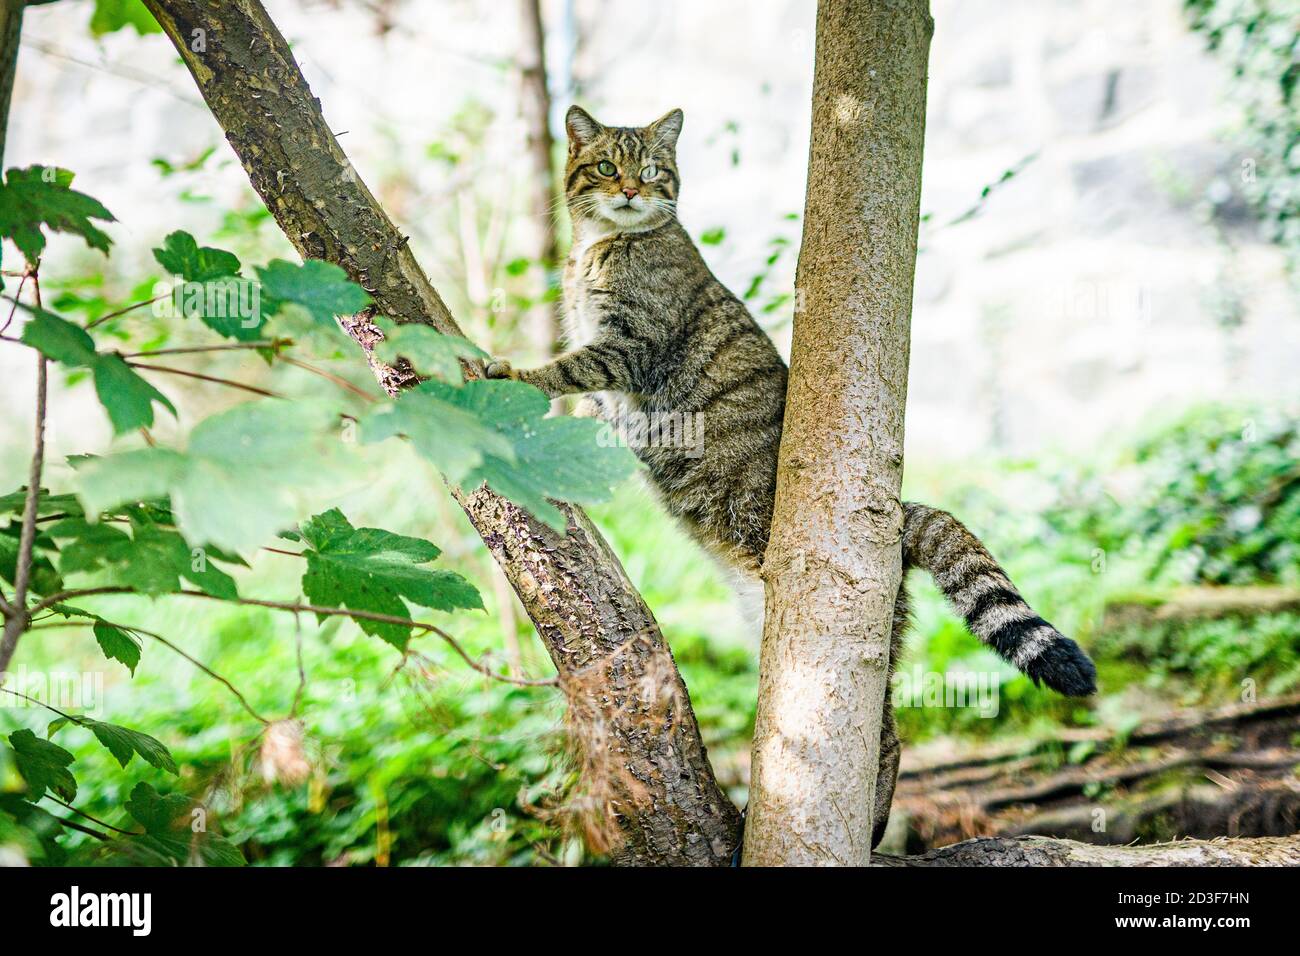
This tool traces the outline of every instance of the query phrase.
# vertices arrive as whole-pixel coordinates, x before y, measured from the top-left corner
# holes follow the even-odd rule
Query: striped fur
[[[787,378],[785,362],[743,304],[715,278],[675,216],[679,186],[675,148],[683,117],[677,110],[645,128],[605,127],[575,106],[568,114],[569,150],[565,179],[567,203],[574,223],[574,240],[564,279],[566,330],[573,350],[540,368],[516,373],[506,361],[489,363],[489,376],[520,378],[551,396],[590,393],[598,413],[617,427],[641,416],[698,414],[703,423],[703,447],[634,446],[665,505],[703,545],[740,573],[756,577],[766,548],[772,515]],[[1030,677],[1068,695],[1093,692],[1094,667],[1078,646],[1036,615],[977,538],[946,512],[907,502],[903,541],[904,567],[927,570],[974,633]],[[891,799],[899,749],[890,711],[882,738],[881,828]],[[892,668],[908,621],[906,588],[900,590],[894,618]]]

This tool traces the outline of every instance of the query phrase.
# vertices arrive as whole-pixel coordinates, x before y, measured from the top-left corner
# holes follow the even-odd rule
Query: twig
[[[298,676],[298,683],[290,711],[290,717],[296,717],[307,685],[307,678],[304,664],[301,619],[295,615],[295,627],[294,631],[295,653]]]
[[[377,397],[369,393],[345,379],[327,371],[300,360],[284,355],[276,356],[282,361],[320,376],[372,403],[379,401]]]
[[[263,546],[261,550],[268,552],[287,556],[304,557],[304,554],[299,552],[267,546]]]
[[[154,297],[150,299],[138,302],[96,318],[84,327],[88,330],[94,328],[104,322],[132,311],[139,308],[152,304],[168,297],[165,294]]]
[[[40,611],[58,604],[68,599],[103,594],[135,593],[133,588],[125,586],[104,586],[90,588],[66,590],[47,597],[41,600],[29,610],[29,615],[34,615]]]
[[[0,326],[0,337],[8,330],[14,319],[18,306],[18,300],[21,296],[25,284],[29,275],[28,271],[24,269],[19,284],[15,292],[12,305],[8,316],[3,326]]]
[[[316,605],[238,597],[224,598],[198,591],[178,590],[170,594],[240,605],[263,607],[297,613],[312,613],[324,616],[340,616],[401,626],[432,633],[445,641],[462,660],[474,670],[496,680],[521,686],[559,686],[559,678],[527,679],[498,674],[474,659],[452,635],[436,625],[397,616],[347,608],[335,608]],[[32,614],[65,600],[97,594],[136,593],[132,587],[107,586],[102,587],[63,591],[44,599],[31,609]]]
[[[126,362],[130,367],[140,369],[173,374],[205,381],[250,392],[267,398],[283,398],[279,394],[262,388],[235,381],[188,370],[171,367],[153,365],[135,362]]]
[[[255,719],[266,726],[272,722],[261,715],[252,707],[244,696],[232,682],[189,654],[171,641],[157,633],[137,626],[102,620],[104,624],[124,631],[147,636],[159,642],[190,663],[205,674],[223,685],[236,697],[244,709]],[[100,621],[68,621],[47,622],[32,628],[50,630],[75,627],[91,627]]]
[[[144,836],[144,833],[120,828],[99,819],[50,793],[46,793],[45,796],[75,813],[107,829],[126,836]]]
[[[105,834],[71,820],[51,814],[51,816],[63,826],[89,835],[103,841],[109,842],[111,838]]]
[[[476,671],[497,680],[522,686],[559,686],[558,678],[530,679],[516,678],[496,673],[472,658],[452,635],[435,625],[396,616],[347,608],[336,608],[314,605],[246,598],[225,599],[199,591],[181,590],[174,593],[197,598],[278,609],[296,613],[313,613],[326,616],[341,616],[413,628],[435,634],[449,645],[466,664]]]
[[[44,458],[45,423],[47,411],[47,358],[38,352],[36,411],[33,449],[14,576],[14,598],[3,610],[5,622],[3,635],[0,639],[0,675],[7,671],[20,636],[30,623],[30,615],[26,609],[26,602],[31,569]],[[32,268],[32,276],[35,298],[39,309],[41,299],[36,267]]]
[[[292,339],[277,339],[272,341],[245,342],[206,346],[176,347],[142,351],[123,355],[126,359],[155,356],[202,353],[238,350],[248,350],[266,348],[278,349],[292,344]]]
[[[65,712],[43,701],[7,687],[0,686],[0,690],[20,698],[44,708],[80,726],[84,726],[83,721],[79,717]]]

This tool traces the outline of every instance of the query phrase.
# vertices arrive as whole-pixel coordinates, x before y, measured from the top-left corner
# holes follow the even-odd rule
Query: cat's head
[[[652,228],[674,216],[679,185],[675,148],[683,124],[683,112],[677,108],[646,127],[632,128],[604,126],[575,104],[567,113],[568,155],[565,174],[566,200],[574,220],[593,219],[623,229]]]

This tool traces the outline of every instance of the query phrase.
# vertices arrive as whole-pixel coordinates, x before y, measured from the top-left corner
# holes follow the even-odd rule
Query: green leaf
[[[120,435],[142,427],[151,427],[154,422],[153,402],[161,404],[175,415],[175,408],[168,398],[129,367],[119,355],[103,354],[98,356],[94,366],[94,383],[97,396],[108,414],[116,435]]]
[[[47,489],[41,487],[37,505],[37,513],[41,516],[59,513],[81,514],[81,507],[75,496],[71,494],[51,495]],[[0,514],[21,515],[25,507],[28,487],[22,486],[18,490],[0,497]]]
[[[30,590],[36,595],[47,595],[63,590],[62,580],[49,557],[41,552],[50,550],[53,543],[45,533],[39,533],[35,539],[29,581]],[[0,530],[0,578],[13,585],[15,578],[18,554],[20,549],[21,522],[12,521]]]
[[[80,572],[100,575],[109,584],[128,587],[145,594],[158,595],[179,591],[181,579],[189,581],[207,593],[226,600],[238,597],[234,580],[214,565],[203,549],[193,550],[179,533],[133,515],[129,525],[132,532],[129,536],[120,526],[103,523],[91,523],[79,518],[66,519],[49,526],[48,533],[54,539],[70,539],[60,551],[60,570],[65,576]]]
[[[132,790],[124,808],[146,831],[145,835],[131,840],[142,850],[181,865],[190,862],[196,851],[202,864],[213,866],[243,866],[245,862],[238,849],[226,839],[205,830],[195,831],[192,827],[192,802],[181,794],[163,795],[146,783],[139,783]]]
[[[580,504],[592,504],[610,500],[614,486],[635,472],[638,463],[634,453],[614,443],[604,423],[566,416],[546,417],[550,402],[542,392],[524,383],[506,380],[472,381],[457,390],[461,406],[509,440],[515,453],[510,459],[485,451],[482,464],[471,470],[465,482],[471,486],[485,481],[496,491],[527,509],[538,519],[561,531],[565,528],[564,516],[547,498]],[[453,391],[439,382],[427,382],[421,386]]]
[[[75,779],[67,768],[73,761],[73,755],[62,748],[38,737],[29,729],[19,729],[9,735],[9,742],[14,751],[17,770],[27,783],[29,796],[34,800],[39,799],[48,789],[68,801],[76,797],[77,785]]]
[[[90,23],[90,29],[93,35],[99,36],[120,30],[127,26],[133,27],[140,36],[161,32],[161,27],[140,0],[95,0],[95,7]]]
[[[208,418],[192,429],[185,453],[161,449],[143,449],[84,462],[76,474],[76,492],[89,513],[98,513],[122,502],[169,495],[179,531],[188,542],[202,542],[236,553],[251,551],[302,516],[301,493],[336,477],[332,466],[347,462],[341,453],[343,445],[332,425],[335,418],[329,410],[303,402],[253,401]]]
[[[443,334],[426,325],[412,323],[399,325],[385,322],[381,326],[384,332],[384,340],[376,347],[376,353],[381,360],[391,365],[396,363],[400,355],[410,361],[414,368],[426,376],[432,375],[452,384],[462,384],[463,376],[460,360],[487,360],[489,355],[462,337]]]
[[[141,782],[133,788],[123,808],[149,833],[166,834],[179,827],[188,827],[191,800],[180,794],[161,795],[152,785]]]
[[[482,466],[488,454],[507,462],[515,461],[515,449],[510,439],[463,406],[465,398],[459,389],[434,381],[428,381],[402,394],[396,402],[383,405],[361,420],[361,437],[364,442],[376,442],[395,435],[403,435],[453,483],[462,484],[475,469]]]
[[[184,456],[178,452],[161,448],[148,448],[119,453],[108,457],[86,457],[71,461],[77,473],[76,497],[85,514],[98,515],[121,503],[163,499],[184,471]]]
[[[31,309],[31,318],[24,324],[21,339],[24,343],[42,353],[49,359],[70,367],[92,367],[98,357],[93,339],[84,329],[52,313],[39,309]]]
[[[317,323],[329,328],[337,328],[334,316],[355,314],[371,303],[371,297],[358,285],[350,281],[343,269],[333,264],[313,259],[297,266],[285,260],[274,260],[264,267],[257,267],[257,272],[262,284],[262,295],[278,305],[293,304],[305,309]]]
[[[239,275],[241,266],[239,259],[230,252],[210,247],[200,247],[192,235],[183,231],[175,231],[165,238],[163,246],[153,249],[154,256],[161,266],[174,276],[178,275],[188,282],[205,282],[212,279]]]
[[[53,815],[25,799],[17,793],[0,793],[0,845],[17,846],[29,862],[50,866],[60,866],[66,862],[66,854],[57,839],[65,832],[61,823]]]
[[[439,610],[483,609],[481,598],[475,587],[457,573],[423,567],[437,558],[440,550],[428,541],[372,528],[354,528],[337,508],[312,517],[301,529],[302,538],[310,547],[304,552],[308,566],[302,580],[303,590],[309,601],[315,605],[409,618],[409,610],[402,598],[416,605]],[[362,630],[404,649],[412,629],[402,625],[357,619]]]
[[[166,746],[152,736],[120,726],[83,717],[79,719],[81,725],[91,730],[100,743],[108,749],[124,769],[136,753],[152,766],[174,775],[179,775],[178,767]]]
[[[724,241],[726,233],[725,228],[719,227],[706,231],[700,235],[700,240],[701,244],[710,245],[719,245]]]
[[[125,665],[133,676],[141,655],[141,649],[137,639],[128,632],[106,622],[96,621],[93,627],[93,633],[106,658],[119,661]]]
[[[404,435],[454,483],[475,486],[484,482],[559,531],[564,529],[564,516],[547,498],[588,505],[608,500],[615,485],[634,472],[638,463],[631,451],[615,444],[602,422],[565,416],[547,417],[549,402],[542,392],[524,383],[504,380],[475,380],[458,387],[430,379],[362,421],[363,441],[377,441],[395,434]]]
[[[265,302],[257,283],[245,278],[229,276],[196,283],[190,283],[173,290],[173,307],[182,319],[197,319],[222,336],[240,341],[255,341],[263,336],[268,317],[268,308],[274,304]]]
[[[30,264],[38,261],[46,243],[44,230],[74,234],[82,237],[90,247],[106,253],[112,240],[90,220],[114,221],[113,215],[98,201],[89,196],[71,189],[73,174],[69,171],[53,167],[31,166],[24,169],[10,168],[0,192],[0,235],[11,239]]]
[[[156,259],[172,276],[178,276],[185,282],[173,290],[172,303],[180,317],[199,320],[220,335],[240,341],[254,341],[261,337],[268,313],[262,307],[262,297],[258,284],[239,275],[241,263],[233,253],[211,247],[200,247],[192,235],[181,230],[167,235],[163,246],[153,250]]]

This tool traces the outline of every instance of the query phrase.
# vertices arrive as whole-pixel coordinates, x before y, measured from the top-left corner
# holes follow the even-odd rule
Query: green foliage
[[[0,793],[0,847],[16,847],[24,859],[35,865],[60,866],[66,861],[66,853],[58,838],[64,831],[61,822],[51,814],[16,794]]]
[[[90,23],[90,29],[93,35],[98,36],[117,31],[130,26],[141,36],[162,31],[161,27],[140,0],[96,0]]]
[[[1107,492],[1104,476],[1114,468],[1111,464],[1079,474],[1059,506],[1049,511],[1048,519],[1058,530],[1082,533],[1110,553],[1142,551],[1148,563],[1146,580],[1157,583],[1203,584],[1300,583],[1300,435],[1293,417],[1278,411],[1249,412],[1223,409],[1199,411],[1137,445],[1130,464],[1137,488],[1130,501],[1122,505]]]
[[[309,546],[304,552],[308,566],[302,580],[303,592],[312,604],[334,608],[340,607],[409,619],[409,611],[403,599],[416,605],[446,611],[484,608],[477,589],[456,572],[423,567],[437,558],[441,551],[430,542],[373,528],[353,528],[339,509],[332,509],[303,523],[300,540]],[[375,635],[403,650],[412,634],[409,626],[358,618],[357,623],[364,632]]]
[[[181,794],[160,794],[151,785],[141,782],[134,787],[124,807],[133,819],[144,828],[144,835],[130,837],[109,847],[101,860],[116,865],[135,862],[151,865],[182,865],[194,862],[207,866],[231,867],[244,865],[243,857],[238,848],[222,837],[194,827],[193,803]]]
[[[83,368],[89,370],[93,376],[97,396],[108,414],[116,435],[154,425],[153,403],[160,403],[175,415],[175,409],[170,400],[130,368],[119,354],[96,351],[93,339],[80,327],[52,313],[32,308],[32,317],[23,328],[22,341],[52,360],[72,369]]]
[[[1243,680],[1254,681],[1261,695],[1280,695],[1294,691],[1300,684],[1300,649],[1294,637],[1300,632],[1300,614],[1275,614],[1259,616],[1187,621],[1158,621],[1143,627],[1130,626],[1100,635],[1094,647],[1097,653],[1116,659],[1124,659],[1141,668],[1145,684],[1156,687],[1175,678],[1194,680],[1207,691],[1216,691],[1226,698],[1240,693]]]
[[[96,620],[93,625],[93,634],[107,659],[116,660],[124,664],[133,676],[139,663],[141,651],[139,641],[129,632],[106,622]]]
[[[36,737],[30,729],[20,729],[11,733],[8,737],[17,771],[26,782],[30,799],[38,799],[48,790],[68,801],[75,799],[77,791],[77,782],[67,767],[74,761],[73,755],[59,746]]]
[[[11,239],[30,265],[39,260],[46,243],[45,230],[80,235],[90,247],[107,253],[112,240],[90,220],[114,221],[113,215],[97,200],[70,188],[74,177],[70,171],[53,167],[32,166],[25,169],[10,168],[0,189],[0,236]]]
[[[628,477],[638,465],[632,452],[615,444],[604,425],[594,420],[547,416],[550,404],[543,393],[529,385],[507,380],[474,380],[457,387],[430,379],[392,405],[381,409],[363,421],[363,435],[367,441],[381,440],[395,434],[404,434],[453,481],[473,487],[484,482],[557,530],[564,529],[565,517],[548,499],[588,504],[609,500],[614,485]]]
[[[73,723],[91,731],[96,739],[108,750],[124,769],[137,753],[146,763],[177,776],[179,771],[169,750],[159,741],[150,735],[83,716],[75,719],[63,717],[51,722],[48,732],[50,736],[66,725]]]
[[[143,594],[154,595],[176,592],[184,580],[215,597],[232,600],[238,596],[233,578],[212,564],[204,549],[193,550],[181,535],[169,526],[170,514],[165,507],[129,505],[112,521],[89,522],[83,516],[63,518],[49,526],[46,533],[51,540],[59,543],[58,559],[60,572],[66,578],[79,573],[89,574],[92,583],[109,583],[130,588]]]
[[[1183,0],[1193,29],[1205,36],[1209,47],[1221,56],[1232,71],[1232,98],[1241,108],[1244,122],[1239,137],[1248,165],[1243,166],[1243,188],[1275,240],[1289,251],[1293,268],[1300,267],[1300,90],[1300,5],[1293,0]]]
[[[392,366],[401,358],[406,358],[416,371],[428,376],[435,376],[450,384],[459,385],[464,381],[461,360],[473,361],[489,359],[488,354],[462,337],[442,334],[428,326],[416,324],[398,325],[386,322],[380,326],[384,332],[384,340],[376,347],[376,353],[381,360]]]
[[[329,479],[331,466],[339,465],[342,446],[328,410],[305,402],[286,403],[251,401],[205,420],[192,429],[185,452],[159,448],[140,449],[85,461],[77,471],[77,494],[88,513],[96,513],[132,500],[170,496],[177,524],[186,541],[206,543],[243,554],[266,542],[300,516],[298,491]]]
[[[153,249],[154,256],[161,266],[169,272],[191,282],[202,282],[223,277],[239,276],[241,267],[239,259],[233,253],[210,247],[200,247],[192,235],[183,231],[176,231],[166,236],[163,246]]]
[[[359,286],[347,279],[345,271],[333,264],[312,259],[297,266],[284,260],[274,260],[265,267],[258,267],[256,271],[261,281],[262,295],[277,307],[289,304],[302,308],[319,324],[328,328],[336,328],[335,315],[350,315],[360,311],[371,303],[370,296]]]

